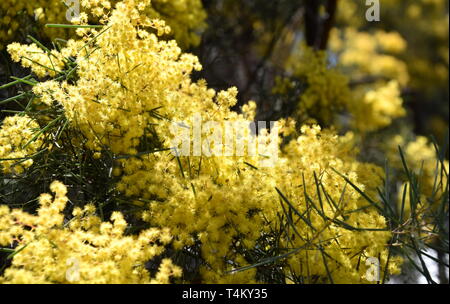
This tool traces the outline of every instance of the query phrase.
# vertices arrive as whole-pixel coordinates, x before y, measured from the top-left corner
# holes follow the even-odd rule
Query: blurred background
[[[276,1],[256,0],[204,0],[208,26],[201,37],[201,46],[190,50],[200,57],[204,70],[197,77],[206,78],[211,87],[222,89],[232,86],[238,86],[240,105],[252,99],[259,105],[259,119],[273,119],[291,114],[298,96],[292,96],[292,100],[279,100],[272,90],[278,77],[292,76],[292,61],[301,54],[301,45],[305,43],[312,48],[324,50],[338,63],[342,56],[352,56],[359,59],[346,61],[341,68],[349,78],[350,84],[369,83],[384,77],[397,78],[402,85],[402,96],[410,115],[408,122],[417,134],[433,135],[442,140],[448,128],[449,113],[448,100],[449,96],[448,83],[448,0],[426,0],[412,1],[402,0],[380,1],[380,22],[368,22],[365,16],[369,6],[365,6],[365,1],[345,0],[280,0]],[[386,65],[385,69],[373,65]]]

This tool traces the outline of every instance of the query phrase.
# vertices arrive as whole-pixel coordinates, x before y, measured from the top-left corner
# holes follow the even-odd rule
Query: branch
[[[323,25],[319,47],[319,49],[324,50],[327,48],[329,37],[330,32],[335,22],[335,17],[337,8],[337,4],[338,0],[328,0],[326,6],[327,18],[324,22]]]
[[[320,4],[318,0],[305,0],[305,34],[307,45],[311,47],[316,48],[319,29],[320,25],[319,14],[319,6]]]

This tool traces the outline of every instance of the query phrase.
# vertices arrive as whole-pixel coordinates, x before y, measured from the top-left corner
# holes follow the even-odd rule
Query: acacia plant
[[[157,0],[80,0],[81,13],[69,22],[60,13],[65,1],[5,1],[0,6],[0,22],[11,25],[0,30],[0,47],[4,47],[5,63],[0,68],[5,73],[19,72],[0,86],[7,98],[0,100],[2,111],[0,131],[0,283],[384,283],[411,267],[431,283],[436,281],[424,259],[430,258],[448,270],[444,256],[448,251],[448,175],[447,146],[414,133],[411,127],[396,128],[397,121],[408,121],[410,110],[403,97],[411,76],[415,80],[413,88],[420,89],[421,80],[409,66],[406,41],[401,34],[380,29],[358,30],[351,17],[338,14],[337,1],[302,1],[293,10],[291,1],[241,1]],[[224,156],[224,149],[207,140],[217,129],[201,128],[197,135],[191,126],[199,122],[217,122],[216,126],[251,122],[263,118],[275,120],[277,128],[258,128],[254,134],[245,133],[261,147],[269,142],[276,147],[276,154],[253,154],[250,148]],[[259,39],[240,40],[251,70],[243,82],[232,83],[227,72],[209,73],[219,68],[207,56],[228,51],[216,37],[247,25],[249,37],[260,34]],[[179,153],[187,147],[175,142],[174,124],[187,126],[187,136],[199,136],[202,153]],[[223,136],[225,142],[240,142],[240,135],[236,131]],[[266,23],[267,6],[276,6],[276,18]],[[251,12],[250,18],[240,25],[227,23]],[[374,279],[371,271],[374,258],[379,265],[378,277]],[[349,1],[342,1],[343,8],[356,9]],[[241,15],[233,14],[236,5],[242,5]],[[189,142],[187,151],[195,150],[196,143]]]

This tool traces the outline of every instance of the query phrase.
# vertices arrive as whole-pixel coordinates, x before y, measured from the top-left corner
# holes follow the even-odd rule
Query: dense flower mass
[[[255,121],[256,102],[250,101],[236,112],[238,88],[217,91],[193,74],[203,69],[198,58],[181,49],[199,43],[198,30],[204,27],[205,14],[199,0],[139,0],[105,1],[81,0],[81,7],[89,12],[72,21],[78,28],[57,48],[51,50],[35,41],[31,44],[10,43],[6,48],[12,60],[31,70],[38,81],[29,82],[32,99],[26,108],[33,116],[19,114],[3,119],[0,131],[0,164],[5,176],[18,176],[39,161],[45,166],[55,159],[61,164],[72,152],[80,162],[72,172],[69,164],[62,164],[64,174],[46,176],[44,184],[51,180],[50,190],[56,195],[40,194],[36,214],[7,206],[10,202],[0,196],[0,245],[12,252],[8,257],[11,263],[0,276],[0,283],[168,283],[172,282],[233,283],[263,283],[261,269],[252,265],[258,262],[281,273],[285,282],[324,283],[370,283],[367,260],[378,258],[382,280],[400,272],[403,259],[392,252],[390,246],[397,237],[391,230],[392,219],[386,217],[388,207],[378,202],[388,177],[383,167],[360,158],[360,135],[390,126],[395,119],[406,115],[400,89],[409,81],[406,64],[378,51],[400,54],[406,47],[404,40],[396,34],[380,31],[373,37],[349,30],[345,32],[345,44],[335,32],[334,47],[341,64],[330,65],[328,54],[303,45],[287,64],[289,77],[279,77],[273,92],[283,94],[292,89],[295,81],[304,83],[292,118],[278,119],[279,129],[258,129],[254,137],[260,142],[274,141],[279,151],[277,157],[251,153],[249,148],[241,155],[223,156],[204,152],[216,148],[208,142],[202,142],[203,155],[180,155],[174,143],[173,123],[186,126],[188,135],[207,139],[215,130],[202,128],[198,135],[190,126],[199,121],[214,121],[220,124]],[[407,144],[400,135],[391,142],[403,147],[413,171],[422,169],[423,201],[432,194],[434,167],[438,160],[429,143],[421,137]],[[21,9],[49,23],[65,23],[56,12],[64,5],[57,1],[53,7],[42,2],[5,1],[0,7],[2,22]],[[91,202],[96,193],[83,196],[81,188],[92,189],[97,181],[107,178],[109,182],[98,206]],[[377,78],[375,82],[354,89],[344,72],[347,68],[354,75],[369,75]],[[396,169],[404,165],[389,143],[384,148]],[[85,179],[83,173],[93,168],[107,173]],[[0,33],[0,43],[11,40],[13,32]],[[342,123],[337,115],[344,112],[350,115],[349,124]],[[80,181],[72,185],[52,180],[63,179]],[[240,137],[235,133],[226,135],[235,143]],[[261,161],[273,161],[271,166],[260,166]],[[112,211],[105,216],[103,208],[106,204]],[[68,30],[59,28],[51,38]],[[175,40],[167,39],[172,29]],[[448,161],[443,166],[448,173]]]
[[[16,254],[12,260],[12,264],[0,278],[0,283],[12,283],[16,284],[31,283],[130,283],[169,283],[171,277],[180,277],[181,269],[168,260],[163,261],[158,272],[152,280],[144,266],[148,260],[164,251],[163,245],[171,241],[171,236],[168,230],[149,229],[141,232],[138,236],[128,236],[124,235],[127,224],[120,213],[112,213],[111,222],[102,222],[95,214],[95,206],[87,205],[82,209],[77,207],[73,211],[73,217],[70,221],[66,221],[63,211],[68,201],[67,195],[67,188],[61,183],[56,181],[51,184],[51,189],[55,194],[54,200],[50,194],[42,194],[39,199],[40,207],[37,215],[31,215],[16,209],[11,210],[5,205],[0,206],[0,245],[6,246],[15,242],[20,250],[20,254]]]
[[[351,125],[360,132],[368,132],[377,130],[390,125],[394,119],[404,116],[405,112],[401,96],[399,82],[406,82],[407,76],[396,72],[390,73],[388,69],[383,69],[384,64],[376,62],[372,65],[381,71],[376,72],[371,69],[367,70],[363,67],[358,65],[357,62],[363,63],[376,61],[370,52],[375,52],[375,46],[369,51],[361,50],[356,46],[351,45],[344,48],[345,52],[355,51],[355,54],[342,54],[339,66],[330,66],[327,54],[322,51],[317,51],[305,46],[301,46],[298,56],[293,56],[287,64],[293,78],[303,80],[307,83],[300,97],[296,111],[297,118],[301,121],[307,120],[312,118],[322,122],[332,123],[338,125],[337,113],[347,112],[351,114]],[[390,81],[379,80],[369,86],[358,87],[353,90],[350,89],[350,79],[341,71],[347,67],[354,67],[353,73],[357,74],[387,77]],[[277,93],[286,94],[294,85],[289,78],[279,79],[273,91]],[[389,57],[393,67],[403,67],[403,63]],[[388,47],[395,48],[388,45],[389,41],[384,36],[379,39]],[[369,42],[358,43],[365,47],[371,47]],[[392,40],[401,39],[394,35]],[[360,59],[357,56],[369,56]],[[368,35],[367,39],[372,39],[372,36]],[[348,38],[347,43],[352,42]],[[384,33],[378,35],[389,35]]]
[[[37,152],[42,145],[42,141],[37,132],[39,125],[28,116],[20,116],[16,115],[5,118],[0,128],[0,158],[5,160],[1,162],[0,167],[5,174],[11,173],[18,174],[22,173],[24,169],[30,167],[33,163],[31,156]]]
[[[348,87],[348,78],[344,75],[334,68],[328,68],[327,55],[323,52],[316,52],[306,46],[302,46],[302,51],[298,53],[302,56],[299,58],[294,57],[290,63],[293,74],[297,77],[306,79],[307,87],[305,92],[301,96],[297,111],[300,117],[314,117],[324,121],[332,121],[336,112],[346,108],[350,100],[350,91]]]
[[[394,119],[405,116],[406,112],[403,106],[403,101],[400,95],[400,89],[397,81],[393,80],[386,84],[381,84],[379,87],[364,93],[362,100],[358,99],[358,102],[354,102],[352,106],[351,112],[354,118],[354,123],[356,128],[363,131],[373,131],[390,125]]]
[[[406,41],[396,32],[391,33],[382,31],[377,31],[372,35],[365,32],[358,32],[353,28],[350,27],[340,32],[336,30],[333,33],[331,44],[332,49],[339,54],[340,64],[352,69],[355,77],[363,77],[369,75],[373,77],[385,77],[396,80],[404,87],[409,79],[406,63],[394,56],[404,52],[406,48]]]
[[[20,27],[25,25],[34,19],[38,21],[38,25],[49,38],[66,38],[72,36],[74,32],[63,28],[47,28],[43,26],[46,24],[64,24],[70,21],[77,21],[85,18],[95,22],[102,21],[102,17],[109,14],[116,4],[121,1],[115,0],[79,0],[75,1],[71,0],[39,0],[35,1],[15,0],[4,0],[0,6],[0,23],[10,26],[0,30],[0,49],[6,46],[20,31]],[[166,20],[173,32],[173,35],[182,46],[188,47],[199,43],[199,33],[205,26],[204,22],[206,15],[204,11],[200,0],[152,0],[150,6],[145,4],[145,0],[140,6],[146,10],[143,13],[153,19]],[[70,16],[72,20],[67,20],[67,16]],[[170,14],[170,18],[165,17]]]

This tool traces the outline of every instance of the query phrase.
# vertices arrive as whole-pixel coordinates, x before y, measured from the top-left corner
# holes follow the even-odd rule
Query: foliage
[[[424,261],[428,249],[448,254],[448,172],[447,149],[411,132],[382,134],[407,114],[401,91],[409,85],[409,68],[400,54],[407,52],[406,43],[400,34],[377,29],[371,34],[349,27],[342,31],[325,27],[321,35],[312,35],[311,24],[305,23],[306,42],[294,43],[292,39],[273,39],[282,31],[298,34],[282,20],[295,20],[290,1],[250,1],[244,4],[233,0],[208,3],[202,8],[199,1],[91,1],[80,2],[89,11],[69,25],[53,25],[54,33],[44,33],[54,44],[28,36],[31,44],[9,43],[6,49],[12,61],[32,72],[0,87],[4,89],[20,85],[27,88],[1,101],[1,105],[16,104],[19,110],[8,110],[0,128],[0,251],[5,253],[0,274],[0,282],[11,283],[199,283],[369,283],[367,261],[372,257],[379,259],[382,284],[401,271],[402,265],[411,265],[430,282],[434,281]],[[202,72],[203,59],[181,50],[200,43],[196,30],[203,28],[204,10],[221,12],[208,20],[235,20],[230,10],[241,4],[244,14],[261,5],[248,22],[254,32],[265,34],[248,48],[262,58],[254,78],[271,64],[284,72],[274,75],[272,85],[260,84],[269,100],[280,99],[283,110],[265,116],[275,117],[281,129],[257,129],[256,142],[274,141],[280,149],[279,156],[253,155],[249,149],[241,156],[201,155],[179,155],[182,145],[174,146],[173,121],[191,125],[199,121],[246,123],[265,113],[260,101],[241,103],[238,88],[213,89],[202,76],[208,77],[208,71]],[[270,53],[290,40],[294,51],[276,63]],[[64,23],[43,6],[44,17],[35,24]],[[279,18],[265,24],[265,17],[272,5],[277,8]],[[208,30],[200,47],[212,44],[208,40],[213,34]],[[201,146],[204,150],[215,151],[215,146],[208,143]],[[204,128],[199,135],[206,139],[212,131]],[[325,52],[328,33],[332,52]],[[75,260],[78,266],[76,274],[69,271]],[[305,1],[300,8],[309,9],[312,1]],[[239,134],[232,133],[229,140],[236,143]],[[368,150],[377,155],[371,159],[364,154]],[[308,11],[305,19],[319,17]],[[273,161],[273,166],[261,166],[266,161]],[[28,16],[35,7],[28,3]],[[175,40],[167,36],[171,27]],[[44,194],[49,187],[55,195]],[[258,86],[250,85],[244,94]],[[356,7],[343,0],[344,6]]]

